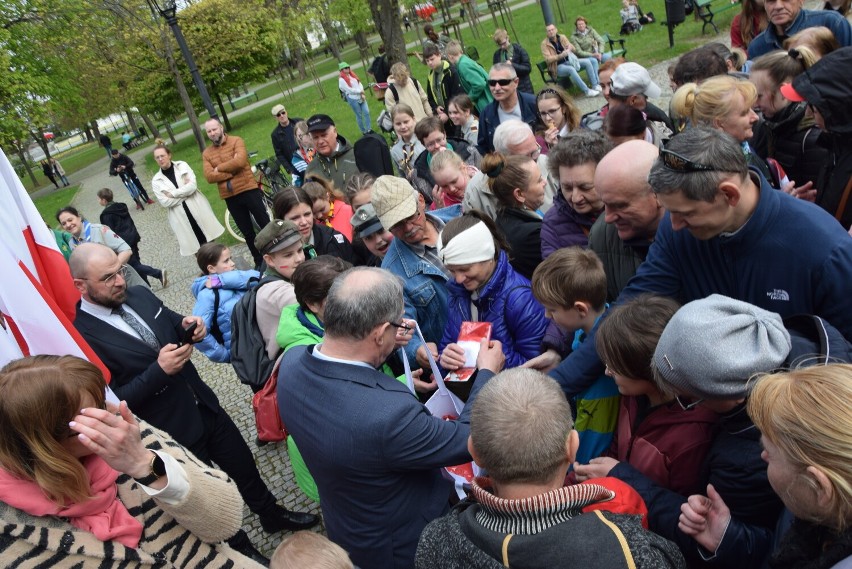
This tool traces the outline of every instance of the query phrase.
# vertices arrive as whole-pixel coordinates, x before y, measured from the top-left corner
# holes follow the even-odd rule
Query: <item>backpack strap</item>
[[[398,91],[395,85],[395,83],[388,83],[388,88],[394,96],[394,99],[397,105],[400,101],[399,100],[399,96]]]
[[[223,345],[225,344],[223,335],[219,326],[218,319],[218,311],[220,304],[220,292],[219,288],[213,288],[214,298],[213,314],[210,329],[210,333],[219,344]]]
[[[840,222],[842,218],[850,197],[850,193],[852,193],[852,177],[850,177],[843,192],[837,209],[835,213],[835,218]]]

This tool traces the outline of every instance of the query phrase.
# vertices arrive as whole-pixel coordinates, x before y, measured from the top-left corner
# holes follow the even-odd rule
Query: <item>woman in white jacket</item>
[[[198,190],[195,174],[188,164],[182,161],[172,161],[171,150],[164,145],[157,145],[154,149],[154,157],[160,168],[152,180],[152,187],[157,200],[164,207],[168,209],[168,221],[178,241],[181,256],[189,256],[195,254],[201,245],[216,238],[224,233],[224,228],[216,217],[206,197]]]
[[[366,97],[363,85],[347,63],[342,61],[339,65],[339,77],[338,86],[346,101],[352,108],[357,120],[358,127],[362,134],[372,132],[371,125],[371,120],[369,108],[366,102]]]

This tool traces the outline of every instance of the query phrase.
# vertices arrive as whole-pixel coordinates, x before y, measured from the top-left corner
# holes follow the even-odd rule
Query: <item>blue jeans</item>
[[[347,101],[355,114],[359,130],[360,130],[362,134],[372,129],[371,128],[371,120],[369,108],[366,102],[359,99],[354,99],[347,97]]]
[[[557,77],[560,78],[569,77],[574,84],[576,86],[586,94],[590,89],[583,81],[578,72],[571,64],[566,62],[557,65]],[[581,65],[582,67],[584,60],[580,58]]]

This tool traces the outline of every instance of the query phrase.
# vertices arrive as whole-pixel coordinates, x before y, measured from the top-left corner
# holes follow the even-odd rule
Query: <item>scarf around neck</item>
[[[343,78],[347,85],[347,86],[352,87],[351,79],[353,79],[357,82],[361,82],[360,81],[356,74],[350,69],[349,75],[342,71],[340,73],[340,77]]]
[[[117,496],[116,478],[120,475],[98,456],[93,455],[83,459],[82,463],[87,472],[93,496],[84,502],[60,505],[49,500],[35,482],[19,478],[0,468],[0,501],[31,515],[39,517],[50,516],[65,518],[75,527],[91,533],[101,541],[116,541],[129,548],[136,549],[142,536],[144,525],[131,515]]]

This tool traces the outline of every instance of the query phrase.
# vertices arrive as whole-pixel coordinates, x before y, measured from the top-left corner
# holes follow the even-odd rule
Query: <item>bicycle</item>
[[[292,184],[277,159],[273,156],[258,162],[252,166],[252,171],[258,184],[257,188],[261,190],[269,218],[273,219],[272,210],[274,195]],[[224,215],[224,224],[229,233],[238,241],[245,242],[245,239],[226,207]],[[258,151],[248,153],[250,159],[258,156]],[[261,228],[253,218],[253,224],[257,233]]]

